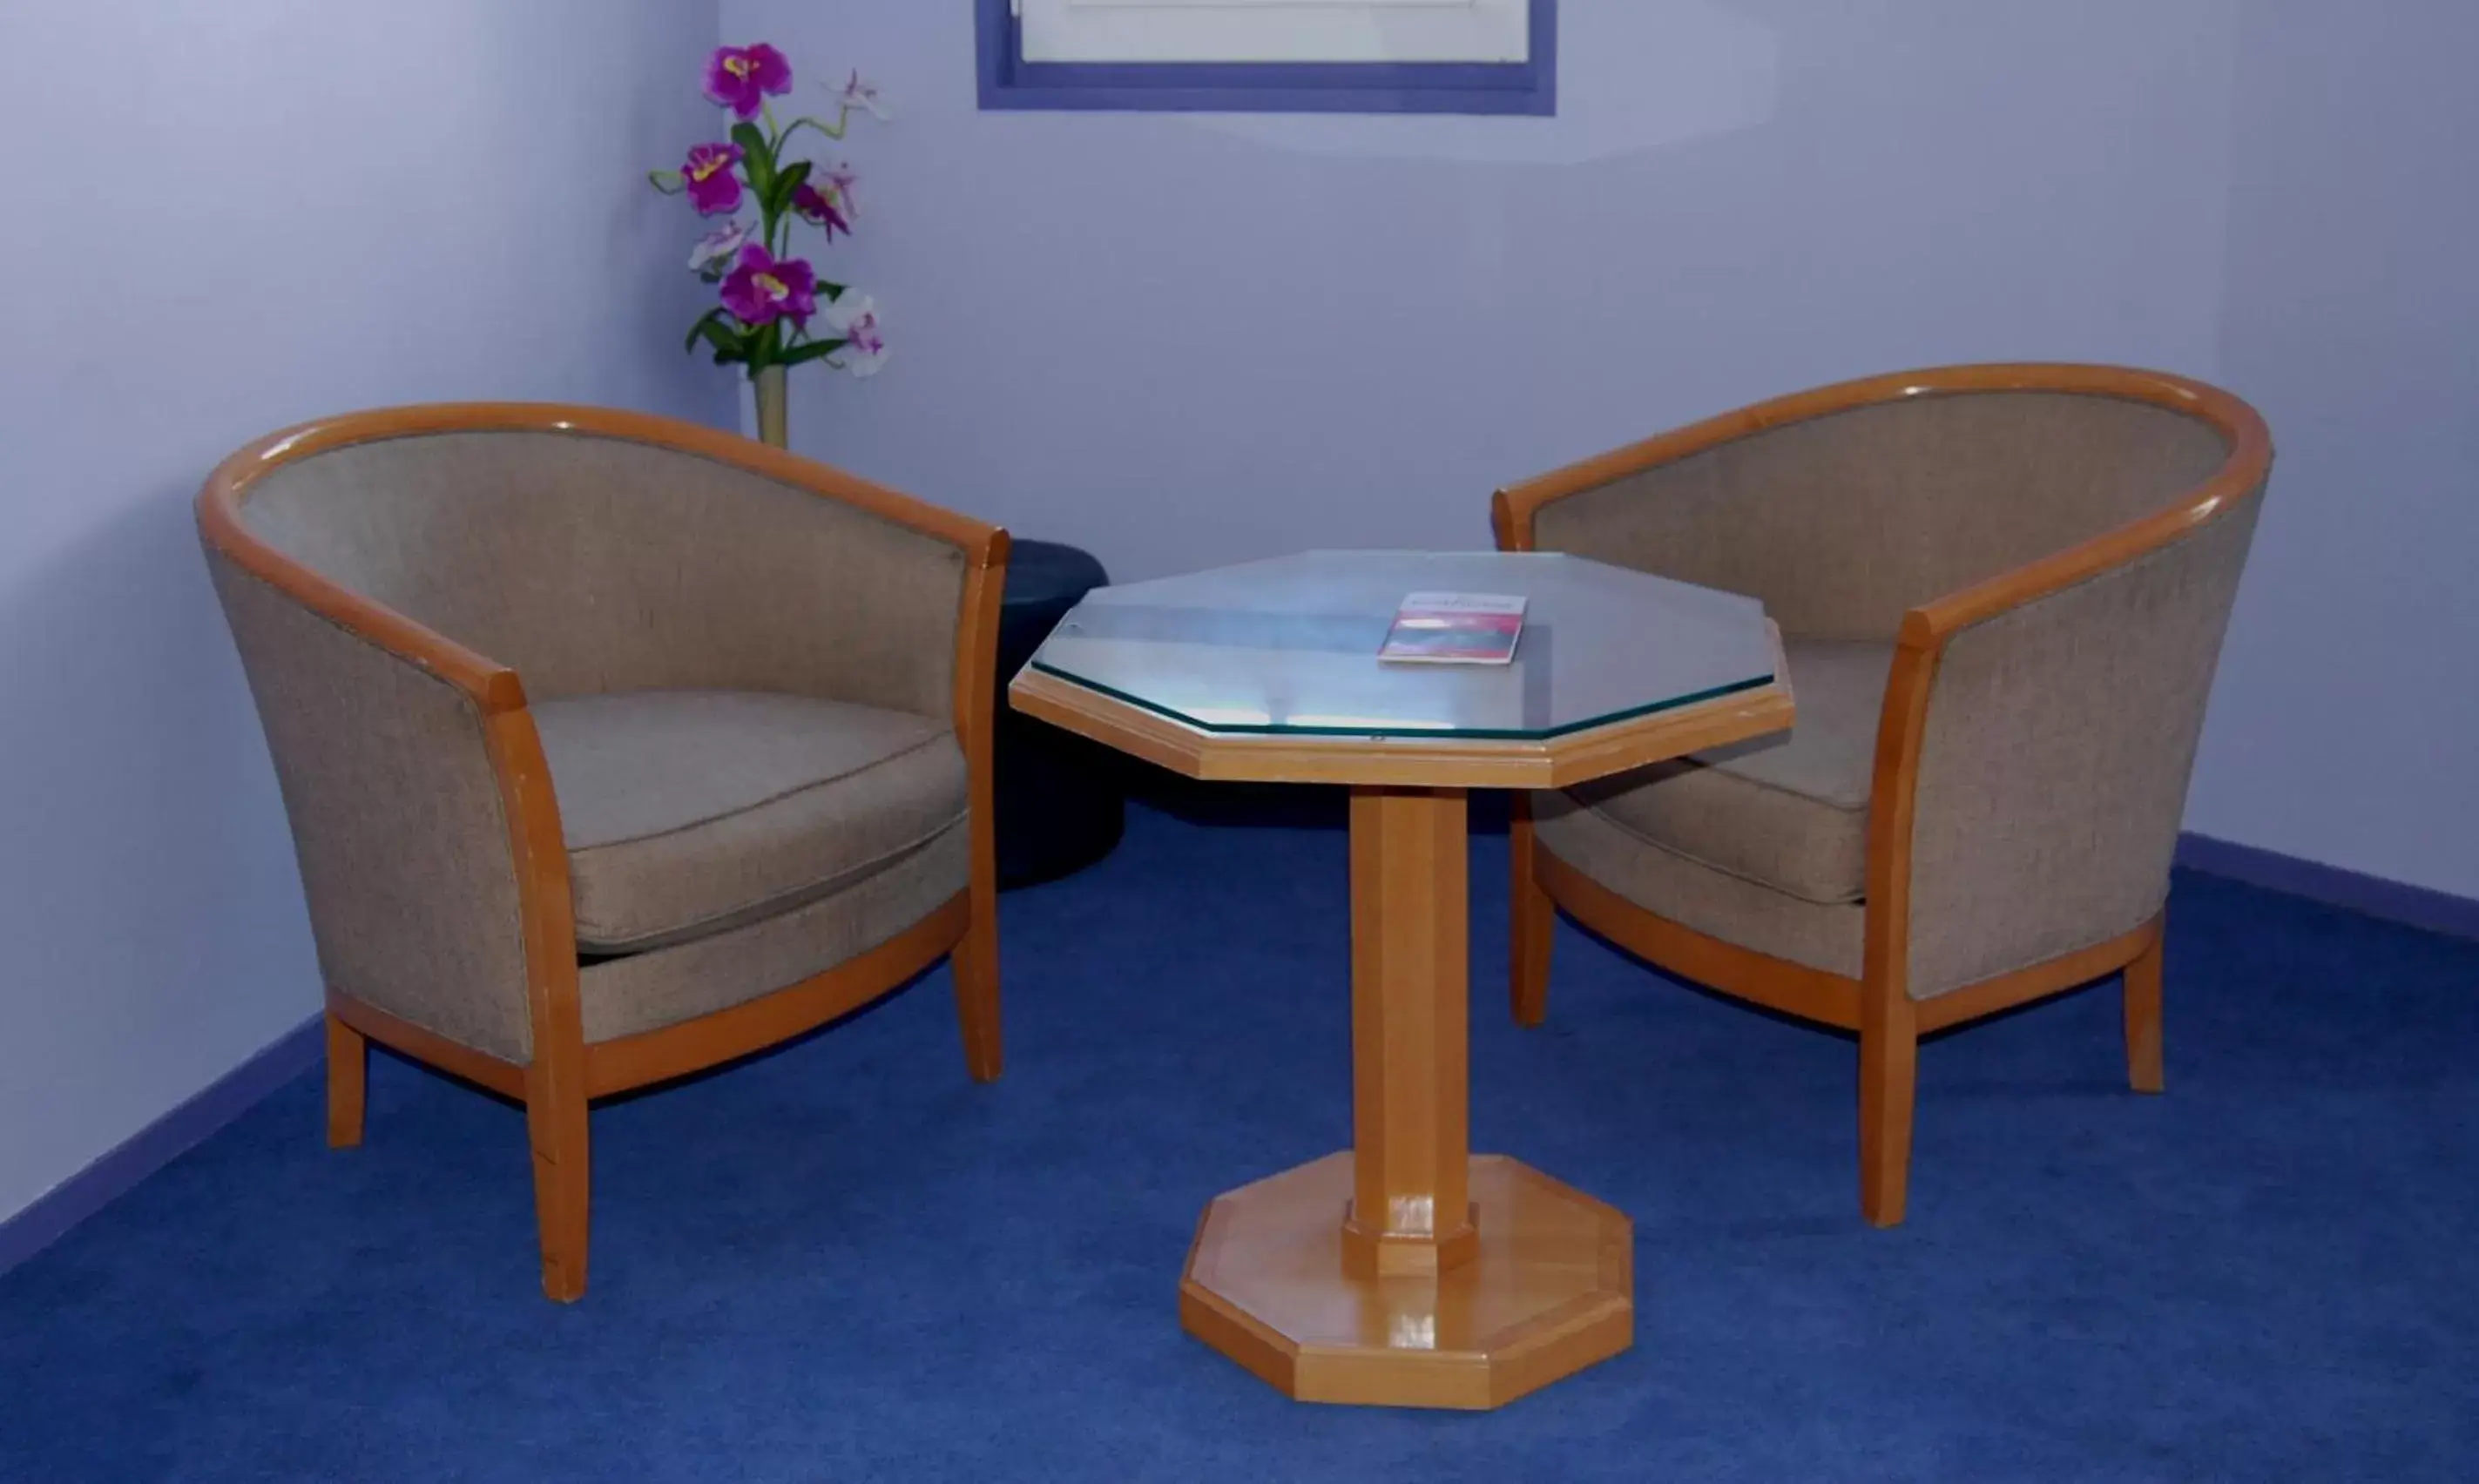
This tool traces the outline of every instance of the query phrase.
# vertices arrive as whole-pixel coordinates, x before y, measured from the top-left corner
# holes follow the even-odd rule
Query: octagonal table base
[[[1461,788],[1355,787],[1351,806],[1354,1081],[1354,1148],[1219,1196],[1206,1211],[1182,1281],[1183,1326],[1299,1400],[1415,1406],[1492,1408],[1625,1348],[1632,1341],[1631,1229],[1621,1214],[1512,1160],[1468,1153],[1467,798]]]
[[[1221,1195],[1205,1212],[1181,1285],[1182,1326],[1294,1399],[1322,1403],[1492,1409],[1623,1350],[1632,1342],[1631,1228],[1626,1216],[1502,1155],[1473,1157],[1468,1166],[1480,1237],[1474,1256],[1439,1277],[1358,1275],[1349,1269],[1340,1232],[1353,1183],[1353,1157],[1347,1150]]]

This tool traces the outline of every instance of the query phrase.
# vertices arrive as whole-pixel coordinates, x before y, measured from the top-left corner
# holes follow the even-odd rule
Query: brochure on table
[[[1408,595],[1399,606],[1377,657],[1382,661],[1399,663],[1504,664],[1511,662],[1520,640],[1527,600],[1521,596],[1444,592],[1416,592]]]

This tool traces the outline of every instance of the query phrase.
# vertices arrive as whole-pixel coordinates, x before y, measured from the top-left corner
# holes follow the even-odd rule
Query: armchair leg
[[[974,890],[971,920],[963,938],[957,944],[950,959],[967,1070],[976,1081],[986,1083],[996,1081],[1003,1072],[1004,1057],[998,962],[995,891]]]
[[[590,1167],[587,1101],[575,1082],[555,1085],[543,1075],[539,1059],[526,1075],[526,1113],[531,1149],[545,1294],[558,1302],[572,1302],[581,1297],[586,1288],[589,1222]]]
[[[2162,979],[2166,918],[2155,924],[2154,935],[2146,949],[2124,969],[2124,1030],[2129,1079],[2134,1091],[2160,1094],[2165,1087],[2162,1042]]]
[[[1898,1225],[1904,1219],[1916,1082],[1917,1034],[1915,1007],[1907,995],[1872,989],[1863,991],[1859,1088],[1859,1132],[1861,1208],[1864,1219],[1878,1228]]]
[[[1556,916],[1556,907],[1538,882],[1535,865],[1537,846],[1528,797],[1519,792],[1512,803],[1510,825],[1511,862],[1510,877],[1511,923],[1510,1002],[1513,1017],[1520,1026],[1536,1027],[1545,1021]]]
[[[324,1016],[326,1048],[327,1138],[330,1148],[356,1147],[364,1140],[368,1054],[366,1037],[346,1024],[331,1011]]]

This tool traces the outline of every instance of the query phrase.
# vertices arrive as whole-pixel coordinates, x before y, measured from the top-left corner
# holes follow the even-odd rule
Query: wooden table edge
[[[1436,737],[1367,733],[1231,734],[1198,727],[1028,664],[1009,684],[1009,699],[1016,710],[1200,780],[1511,789],[1557,788],[1785,729],[1796,721],[1795,699],[1777,627],[1768,620],[1768,636],[1775,654],[1774,679],[1762,685],[1677,707],[1633,716],[1561,735],[1542,738]]]

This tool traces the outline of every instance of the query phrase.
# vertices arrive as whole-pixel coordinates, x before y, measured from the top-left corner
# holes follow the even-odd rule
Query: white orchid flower
[[[865,81],[856,69],[851,74],[847,83],[836,94],[836,103],[845,110],[866,112],[881,121],[890,121],[893,115],[882,100],[878,86]]]
[[[703,276],[717,276],[727,269],[742,245],[750,240],[754,229],[749,223],[735,220],[718,227],[702,238],[693,248],[688,267]]]
[[[833,334],[847,344],[831,361],[859,379],[874,376],[882,367],[889,353],[874,299],[865,294],[847,293],[836,301],[819,305],[819,314]]]

